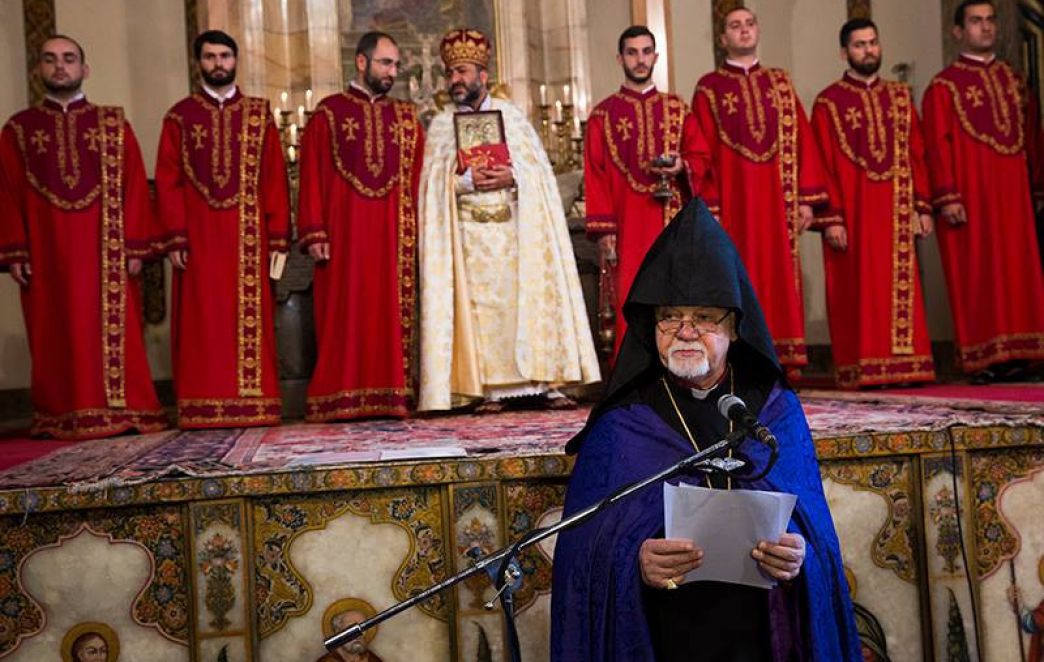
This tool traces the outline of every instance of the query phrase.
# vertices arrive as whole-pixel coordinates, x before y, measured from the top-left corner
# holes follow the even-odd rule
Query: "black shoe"
[[[975,385],[988,385],[993,383],[997,380],[997,376],[991,369],[983,369],[971,375],[969,379],[970,384]]]

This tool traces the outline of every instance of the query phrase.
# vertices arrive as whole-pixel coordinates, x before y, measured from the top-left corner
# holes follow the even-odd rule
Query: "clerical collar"
[[[492,98],[487,89],[486,95],[479,107],[477,109],[473,109],[470,105],[464,104],[458,104],[457,107],[458,112],[475,112],[488,111],[492,109]]]
[[[731,371],[731,366],[728,366],[717,382],[707,389],[694,388],[683,385],[679,380],[669,373],[667,373],[670,381],[674,382],[675,386],[690,393],[694,399],[702,401],[707,399],[711,394],[720,389],[725,382]]]
[[[621,91],[634,95],[642,96],[643,97],[655,92],[656,86],[654,82],[643,89],[639,91],[629,87],[625,86],[621,86]]]
[[[880,81],[879,75],[875,74],[870,79],[865,79],[858,77],[851,72],[851,70],[845,70],[844,75],[845,79],[850,83],[859,86],[863,86],[869,88],[873,86]]]
[[[744,73],[748,73],[754,69],[759,68],[760,64],[759,60],[755,59],[749,66],[747,66],[737,61],[730,59],[726,59],[725,64],[730,67],[740,70]]]
[[[996,55],[991,53],[991,54],[987,56],[983,56],[965,52],[961,52],[961,57],[966,58],[979,63],[984,64],[990,64],[996,59]]]
[[[69,101],[64,102],[48,94],[44,96],[46,100],[58,106],[64,111],[68,110],[69,107],[77,102],[85,100],[85,93],[81,91],[68,100]]]
[[[372,102],[377,100],[384,96],[384,94],[375,94],[370,90],[360,85],[355,80],[349,81],[349,87],[360,92]]]
[[[215,90],[204,83],[201,87],[204,92],[213,99],[218,102],[219,105],[229,101],[236,96],[238,89],[234,84],[229,91],[224,94],[220,94]]]

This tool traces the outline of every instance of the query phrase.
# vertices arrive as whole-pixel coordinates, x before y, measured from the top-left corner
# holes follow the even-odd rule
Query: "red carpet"
[[[29,439],[26,430],[0,435],[0,470],[42,457],[56,450],[78,443],[73,441],[62,441],[46,439]]]
[[[1016,402],[1037,402],[1044,403],[1044,384],[998,384],[986,386],[977,386],[966,384],[941,384],[937,385],[928,385],[918,388],[892,389],[881,391],[886,394],[949,399],[982,400]]]

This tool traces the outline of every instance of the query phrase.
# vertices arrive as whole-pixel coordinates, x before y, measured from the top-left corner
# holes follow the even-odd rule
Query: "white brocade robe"
[[[599,380],[599,370],[568,230],[553,171],[534,129],[520,109],[506,100],[492,99],[492,108],[501,111],[518,190],[517,197],[506,191],[457,194],[457,149],[451,108],[434,117],[428,132],[419,195],[419,272],[421,329],[419,410],[439,410],[482,396],[488,387],[510,387],[537,384],[591,383]],[[490,214],[510,217],[503,221],[481,220]]]

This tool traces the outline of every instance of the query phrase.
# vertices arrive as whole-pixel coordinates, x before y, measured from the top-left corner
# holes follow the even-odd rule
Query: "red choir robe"
[[[20,291],[32,362],[31,394],[34,410],[32,434],[67,439],[99,438],[134,429],[144,433],[168,427],[154,390],[143,341],[140,280],[127,274],[126,259],[147,257],[150,252],[150,200],[139,146],[121,108],[96,106],[82,99],[70,103],[65,111],[52,100],[14,115],[3,128],[0,147],[0,266],[28,263],[32,272],[28,286]]]
[[[803,203],[817,208],[827,203],[828,197],[821,159],[802,106],[787,72],[755,65],[746,70],[728,63],[701,78],[694,93],[693,110],[711,151],[711,166],[701,195],[736,244],[753,283],[768,324],[781,364],[795,368],[807,364],[797,222],[798,206]]]
[[[318,350],[317,362],[308,390],[307,419],[314,421],[381,416],[406,416],[413,399],[417,232],[416,197],[423,151],[423,129],[413,104],[383,96],[373,99],[352,85],[347,91],[329,96],[318,105],[302,137],[298,235],[303,250],[317,242],[330,242],[330,260],[317,264],[314,279],[314,311]]]
[[[584,181],[586,201],[586,233],[594,240],[614,233],[617,237],[617,264],[614,275],[615,342],[618,349],[626,328],[622,307],[639,266],[647,251],[664,227],[684,205],[697,194],[709,164],[709,151],[699,127],[683,101],[675,95],[656,91],[654,87],[642,94],[622,87],[619,91],[600,102],[591,113],[586,130],[584,160]],[[653,197],[660,184],[660,179],[649,172],[651,161],[661,154],[673,151],[680,153],[684,168],[680,176],[667,183],[673,196],[665,202]]]
[[[821,92],[813,109],[812,124],[829,178],[831,205],[819,212],[818,229],[843,221],[848,237],[848,249],[842,253],[824,244],[828,316],[837,382],[843,388],[935,380],[915,248],[918,215],[930,213],[929,189],[920,124],[908,85],[875,79],[869,85],[847,75]]]
[[[180,428],[274,425],[280,422],[281,410],[273,319],[273,298],[269,280],[269,251],[287,251],[289,230],[289,201],[286,174],[279,136],[266,101],[236,93],[222,104],[204,92],[187,97],[171,108],[164,120],[155,175],[161,229],[161,252],[188,250],[188,269],[173,269],[171,349]]]
[[[1006,62],[995,59],[988,64],[963,56],[936,76],[927,89],[923,104],[924,126],[934,207],[938,210],[951,201],[964,203],[968,222],[956,227],[941,219],[936,226],[953,317],[959,365],[965,373],[973,373],[995,364],[1017,359],[1044,360],[1044,288],[1035,234],[1033,199],[1044,198],[1039,155],[1040,138],[1039,121],[1032,92]]]

